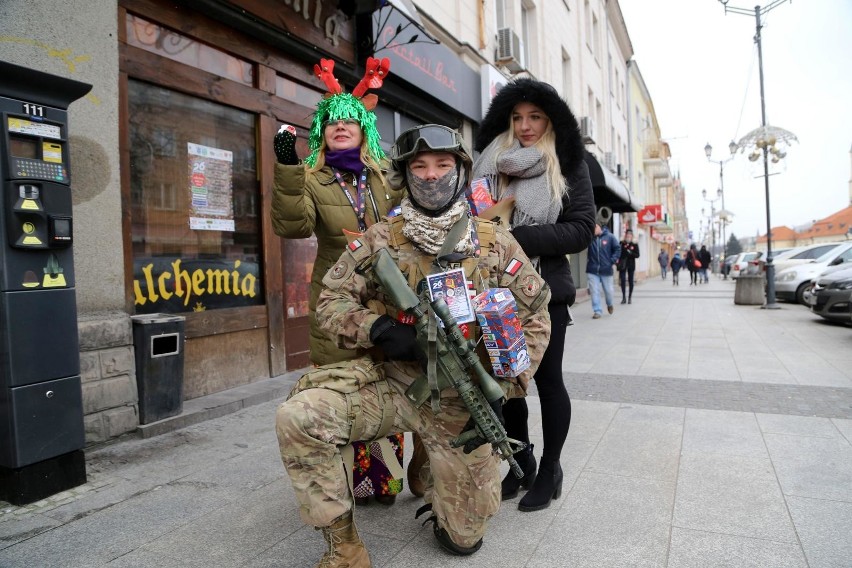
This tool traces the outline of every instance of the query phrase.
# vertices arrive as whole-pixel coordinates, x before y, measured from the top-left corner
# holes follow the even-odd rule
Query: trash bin
[[[763,274],[740,274],[736,282],[734,303],[738,305],[763,305],[764,301],[764,297],[765,279]]]
[[[179,414],[182,410],[183,396],[183,381],[185,317],[168,314],[147,314],[132,316],[137,385],[139,404],[139,424],[147,424]]]

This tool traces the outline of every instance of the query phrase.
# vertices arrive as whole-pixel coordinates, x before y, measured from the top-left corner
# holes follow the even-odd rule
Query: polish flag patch
[[[508,264],[504,272],[510,275],[515,275],[518,271],[523,266],[523,262],[522,262],[515,258],[512,259]]]
[[[363,246],[363,245],[359,239],[356,239],[349,243],[348,247],[351,252],[354,252]]]

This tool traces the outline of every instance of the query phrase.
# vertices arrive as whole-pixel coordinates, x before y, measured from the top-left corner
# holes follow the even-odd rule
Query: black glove
[[[413,326],[400,323],[386,315],[381,315],[372,326],[370,332],[370,339],[373,344],[382,349],[385,355],[389,360],[400,361],[424,361],[425,357],[416,340],[416,332]]]
[[[463,451],[465,454],[469,454],[482,445],[488,443],[486,439],[478,435],[464,444]],[[496,415],[501,425],[505,426],[505,420],[502,411],[503,400],[502,398],[489,403],[492,409]],[[471,416],[462,431],[465,432],[476,427],[475,422]]]
[[[284,125],[280,128],[274,139],[274,149],[278,162],[284,165],[295,165],[300,163],[295,150],[296,135]]]

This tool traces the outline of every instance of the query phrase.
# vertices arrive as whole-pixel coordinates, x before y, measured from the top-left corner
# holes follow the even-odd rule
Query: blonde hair
[[[382,171],[381,165],[372,158],[369,151],[369,146],[366,137],[362,137],[360,149],[360,159],[365,166],[380,178],[383,187],[387,187],[387,181]],[[314,173],[322,169],[325,165],[325,156],[327,148],[327,144],[323,136],[314,167],[311,167],[305,164],[305,169],[306,173]]]
[[[556,136],[551,121],[548,116],[548,121],[545,131],[533,146],[540,152],[545,163],[545,173],[547,177],[552,201],[560,202],[569,189],[567,182],[561,171],[559,160],[556,151]],[[497,137],[498,143],[498,150],[495,154],[495,162],[499,156],[513,145],[516,139],[514,132],[514,122],[510,113],[509,122],[509,128]],[[508,176],[500,174],[498,184],[500,189],[499,194],[508,183]]]

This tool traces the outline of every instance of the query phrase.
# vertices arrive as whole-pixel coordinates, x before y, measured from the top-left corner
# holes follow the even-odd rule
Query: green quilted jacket
[[[343,229],[353,232],[359,231],[356,215],[349,201],[336,180],[330,167],[325,167],[316,172],[306,175],[304,165],[276,165],[271,216],[273,228],[276,234],[284,238],[295,239],[308,238],[315,234],[317,241],[317,254],[313,268],[309,304],[310,338],[310,359],[316,366],[350,359],[355,356],[355,352],[338,348],[328,337],[319,330],[315,317],[315,309],[325,273],[336,263],[348,242]],[[377,175],[370,171],[368,178],[368,188],[365,216],[368,227],[379,220],[391,209],[400,203],[404,190],[392,190],[386,187]],[[351,177],[344,176],[352,193]]]

